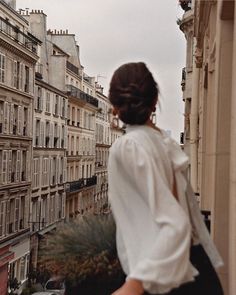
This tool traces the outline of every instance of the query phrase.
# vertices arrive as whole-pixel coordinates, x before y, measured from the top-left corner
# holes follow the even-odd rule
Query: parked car
[[[46,283],[44,287],[44,290],[47,291],[55,292],[56,294],[63,295],[65,294],[65,283],[63,278],[61,277],[52,277],[54,278],[50,278]]]

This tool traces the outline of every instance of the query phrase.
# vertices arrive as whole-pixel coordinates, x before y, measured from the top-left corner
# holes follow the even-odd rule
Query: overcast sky
[[[70,33],[74,33],[80,49],[81,55],[81,62],[84,67],[87,74],[91,76],[98,76],[98,82],[104,86],[107,93],[111,76],[116,68],[123,63],[133,61],[144,61],[152,72],[159,84],[161,91],[161,111],[157,115],[157,122],[160,127],[172,131],[172,136],[179,141],[179,134],[183,129],[183,106],[181,89],[180,85],[181,79],[181,70],[185,63],[185,40],[176,23],[177,18],[182,16],[182,12],[177,0],[80,0],[16,0],[18,9],[23,8],[36,9],[43,10],[48,17],[48,29],[68,29]]]

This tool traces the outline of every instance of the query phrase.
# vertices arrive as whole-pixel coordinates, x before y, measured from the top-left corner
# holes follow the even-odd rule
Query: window
[[[50,113],[50,94],[48,91],[46,94],[46,112]]]
[[[27,125],[28,121],[28,116],[29,118],[28,112],[29,112],[28,108],[24,107],[23,114],[24,118],[23,119],[23,136],[25,136],[29,135],[28,132],[29,125],[27,128],[28,123]]]
[[[66,102],[65,98],[63,98],[62,103],[62,113],[61,114],[64,119],[65,116],[65,112]]]
[[[40,87],[38,87],[37,91],[36,106],[36,110],[42,110],[42,88]]]
[[[21,70],[21,66],[19,61],[14,61],[13,68],[13,87],[17,88],[18,90],[20,87],[21,76],[20,78],[21,71],[19,70]]]
[[[40,166],[40,160],[39,158],[35,158],[33,161],[33,186],[34,188],[38,188],[39,186],[39,176],[40,170],[39,172]]]
[[[42,186],[48,186],[49,184],[49,158],[43,158],[42,176]]]
[[[36,147],[39,146],[40,131],[40,120],[37,119],[36,121],[36,125],[35,140],[35,145]]]
[[[4,102],[2,101],[0,101],[0,133],[3,133],[3,129],[4,119]]]
[[[0,204],[0,237],[4,235],[5,233],[5,223],[6,207],[6,203],[5,201],[1,201]]]
[[[25,82],[24,91],[28,93],[29,91],[29,67],[27,66],[25,66]]]
[[[57,148],[58,146],[58,142],[59,136],[58,131],[58,127],[57,123],[55,123],[54,128],[54,148]]]
[[[20,213],[20,221],[19,228],[20,230],[25,228],[25,196],[22,196],[21,198]]]
[[[1,169],[2,170],[1,173],[2,171],[1,175],[2,173],[1,177],[2,175],[1,180],[2,184],[6,184],[7,182],[7,170],[8,156],[8,152],[7,150],[3,150],[2,152],[1,150]]]
[[[57,115],[58,115],[59,107],[59,97],[57,94],[55,97],[55,105],[54,114]]]
[[[5,82],[5,55],[4,55],[0,53],[0,82],[3,83]]]

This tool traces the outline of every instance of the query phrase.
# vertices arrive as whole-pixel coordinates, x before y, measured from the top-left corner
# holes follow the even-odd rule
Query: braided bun
[[[157,98],[158,94],[158,88],[156,83],[152,75],[144,63],[130,63],[122,66],[116,70],[112,77],[110,85],[109,98],[112,104],[118,109],[119,117],[124,123],[134,125],[138,124],[141,125],[146,123],[149,118],[152,111],[153,106]]]

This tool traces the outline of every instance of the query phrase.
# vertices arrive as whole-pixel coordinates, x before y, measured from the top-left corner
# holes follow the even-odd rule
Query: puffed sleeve
[[[163,173],[163,168],[156,159],[152,159],[142,145],[129,138],[124,137],[112,147],[109,160],[108,174],[109,180],[109,197],[118,229],[122,236],[123,250],[124,248],[126,253],[120,253],[126,255],[128,274],[128,278],[133,278],[141,281],[145,290],[152,294],[158,293],[162,294],[167,292],[183,283],[193,280],[189,258],[189,254],[191,235],[191,228],[188,217],[173,195]]]

